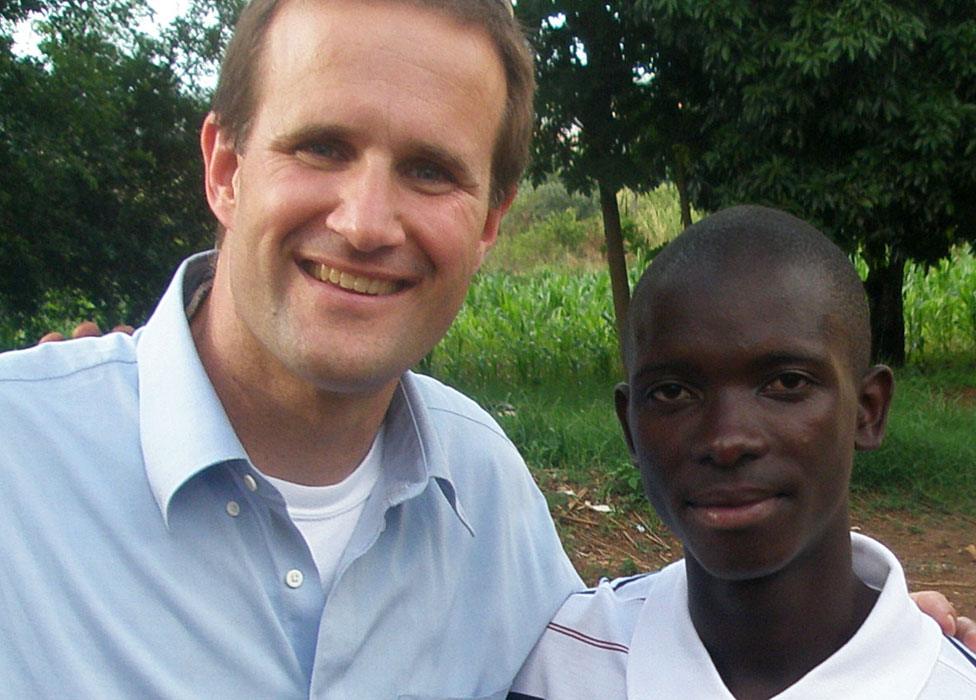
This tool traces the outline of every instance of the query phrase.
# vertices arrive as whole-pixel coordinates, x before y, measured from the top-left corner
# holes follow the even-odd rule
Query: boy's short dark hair
[[[865,289],[851,261],[841,249],[812,225],[784,211],[756,205],[741,205],[722,210],[691,226],[662,250],[644,273],[635,290],[624,340],[625,363],[631,366],[634,343],[634,322],[651,289],[679,284],[693,272],[698,279],[711,272],[716,275],[731,266],[743,265],[756,270],[766,266],[792,267],[807,277],[818,276],[838,316],[848,331],[850,366],[858,376],[870,366],[871,340],[870,315]]]

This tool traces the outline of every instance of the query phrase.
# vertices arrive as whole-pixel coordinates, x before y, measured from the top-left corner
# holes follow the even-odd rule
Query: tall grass
[[[955,247],[949,256],[931,267],[914,264],[906,265],[904,292],[904,311],[906,330],[906,352],[911,363],[930,364],[947,357],[976,356],[976,256],[969,245]]]
[[[565,383],[585,379],[607,379],[617,375],[619,362],[612,312],[609,279],[606,273],[581,270],[558,270],[544,269],[530,275],[515,275],[497,271],[482,275],[471,288],[465,305],[446,336],[425,361],[423,369],[456,382],[475,386],[498,382],[517,384]]]
[[[896,389],[886,441],[878,451],[859,454],[852,481],[855,490],[883,505],[906,508],[922,505],[972,514],[976,513],[976,499],[973,495],[974,475],[976,468],[976,442],[973,438],[976,421],[976,362],[968,367],[963,366],[923,369],[915,367],[904,368],[896,373]]]

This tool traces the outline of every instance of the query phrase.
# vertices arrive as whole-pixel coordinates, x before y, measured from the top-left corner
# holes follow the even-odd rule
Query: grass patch
[[[938,369],[906,368],[896,373],[897,383],[887,436],[882,448],[874,452],[859,454],[856,462],[852,488],[859,497],[883,508],[916,509],[920,506],[976,516],[976,502],[972,494],[976,464],[976,442],[973,438],[976,421],[976,366],[957,365]]]

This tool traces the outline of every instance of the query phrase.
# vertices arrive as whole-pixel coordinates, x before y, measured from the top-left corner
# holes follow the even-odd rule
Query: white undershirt
[[[383,430],[382,425],[368,453],[354,471],[338,484],[326,486],[306,486],[265,475],[268,481],[277,488],[285,501],[288,513],[305,539],[318,569],[323,588],[326,593],[330,590],[340,559],[356,525],[368,497],[379,476],[382,458],[382,436]]]

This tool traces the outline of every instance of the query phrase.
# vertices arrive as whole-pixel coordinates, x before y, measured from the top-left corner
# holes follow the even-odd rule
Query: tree
[[[537,55],[537,125],[531,172],[538,183],[549,173],[557,173],[570,191],[599,194],[617,325],[620,338],[629,300],[629,289],[619,209],[616,194],[623,186],[640,189],[658,184],[664,176],[663,162],[654,150],[645,148],[642,137],[648,126],[643,120],[651,91],[646,76],[649,38],[630,23],[628,15],[614,3],[597,3],[590,0],[521,0],[516,10],[530,31],[530,38]]]
[[[934,0],[924,3],[905,0],[851,0],[756,3],[745,0],[638,0],[637,6],[657,28],[663,54],[671,50],[667,40],[677,36],[698,46],[702,71],[694,82],[707,85],[709,97],[702,105],[708,131],[707,147],[691,167],[697,206],[710,209],[741,202],[758,202],[787,209],[815,222],[848,251],[862,254],[868,265],[867,289],[872,308],[876,355],[898,364],[904,361],[904,327],[901,296],[905,261],[932,262],[944,257],[953,243],[976,238],[976,31],[976,17],[971,0]]]
[[[163,44],[133,29],[147,9],[139,0],[92,0],[85,2],[32,3],[31,8],[47,11],[39,24],[41,58],[14,55],[9,35],[12,20],[24,19],[27,2],[20,3],[0,27],[0,92],[5,96],[0,109],[0,307],[6,317],[25,323],[52,294],[87,296],[103,319],[125,314],[127,320],[143,319],[179,260],[211,239],[212,233],[202,191],[196,132],[206,108],[201,99],[181,86]]]

